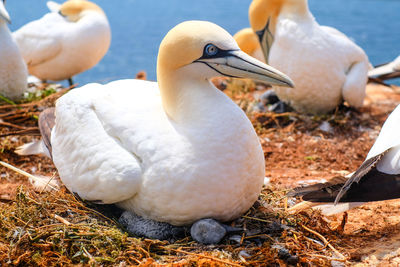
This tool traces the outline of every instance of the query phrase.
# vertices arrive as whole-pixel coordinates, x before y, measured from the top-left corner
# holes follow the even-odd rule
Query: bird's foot
[[[196,241],[203,244],[217,244],[224,238],[227,233],[239,232],[244,230],[240,228],[236,228],[222,224],[213,219],[203,219],[194,223],[191,228],[190,231],[192,238]]]
[[[172,242],[180,238],[183,238],[188,231],[188,228],[184,226],[174,226],[168,223],[155,221],[150,219],[146,219],[128,211],[125,211],[121,216],[118,221],[129,233],[133,235],[152,239],[167,240]],[[237,228],[222,224],[213,219],[203,219],[196,222],[191,226],[190,231],[193,240],[203,244],[217,244],[229,233],[236,233],[244,230],[240,228]]]
[[[182,227],[174,226],[168,223],[155,221],[150,219],[146,219],[130,212],[129,211],[125,211],[118,220],[120,224],[126,228],[128,232],[136,236],[144,237],[152,239],[167,240],[172,241],[176,240],[185,236],[186,227]]]
[[[73,81],[72,78],[73,77],[69,78],[68,79],[68,83],[71,89],[75,88],[77,86],[75,86]]]

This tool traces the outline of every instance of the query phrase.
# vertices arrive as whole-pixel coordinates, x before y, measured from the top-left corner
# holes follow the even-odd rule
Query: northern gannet
[[[374,79],[381,81],[400,77],[400,56],[399,56],[393,61],[376,67],[369,71],[368,74],[369,78]]]
[[[327,215],[338,213],[360,205],[366,202],[376,201],[400,198],[400,104],[390,115],[385,122],[377,139],[368,154],[363,164],[352,174],[348,177],[338,178],[332,180],[325,183],[295,189],[291,195],[296,196],[302,196],[305,201],[293,207],[294,211],[310,206],[311,207],[316,206],[321,209]]]
[[[27,69],[17,45],[13,38],[8,28],[7,23],[11,23],[10,17],[4,5],[5,1],[4,0],[0,0],[0,94],[12,100],[20,100],[27,88]]]
[[[265,63],[265,60],[263,52],[261,48],[260,43],[256,35],[251,28],[245,28],[236,33],[233,37],[238,44],[239,48],[244,52],[253,57]]]
[[[319,25],[309,10],[307,0],[253,0],[249,9],[249,19],[252,27],[259,37],[268,64],[285,72],[292,78],[296,85],[296,90],[291,90],[283,87],[275,89],[278,97],[299,112],[312,113],[325,113],[331,111],[344,100],[350,105],[356,107],[362,106],[364,98],[369,64],[368,59],[363,50],[342,33],[333,28]]]
[[[108,50],[111,40],[111,33],[109,24],[106,16],[102,9],[97,5],[89,1],[83,0],[70,0],[61,5],[58,5],[51,1],[47,4],[52,11],[38,20],[33,21],[25,25],[12,34],[19,46],[24,59],[28,66],[29,73],[43,80],[51,80],[56,81],[69,79],[70,85],[72,82],[71,77],[93,67],[101,60]]]
[[[143,218],[179,226],[193,223],[201,219],[208,218],[224,221],[235,219],[251,207],[258,197],[265,177],[264,155],[257,136],[245,113],[227,96],[211,84],[210,79],[216,76],[246,77],[277,85],[293,86],[289,77],[242,52],[230,34],[213,23],[201,21],[188,21],[180,24],[170,30],[161,43],[158,56],[157,71],[158,83],[140,80],[118,80],[105,85],[90,84],[69,92],[57,101],[55,113],[55,125],[51,132],[51,138],[43,137],[50,142],[53,161],[58,170],[61,179],[68,189],[86,200],[112,203]]]

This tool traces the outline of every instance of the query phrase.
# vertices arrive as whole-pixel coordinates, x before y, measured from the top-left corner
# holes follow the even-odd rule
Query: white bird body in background
[[[111,33],[109,24],[106,16],[102,9],[90,1],[80,0],[70,0],[61,5],[51,2],[48,5],[52,11],[45,15],[40,19],[30,22],[13,33],[13,35],[19,46],[22,54],[28,66],[29,73],[43,80],[51,80],[56,81],[69,79],[73,76],[89,69],[96,65],[103,57],[108,50],[111,40]]]
[[[275,89],[278,97],[299,112],[312,113],[325,113],[331,111],[345,99],[351,106],[358,107],[362,106],[365,94],[369,64],[368,59],[363,50],[342,33],[331,27],[320,26],[308,9],[307,0],[287,0],[283,1],[261,0],[254,0],[249,10],[249,17],[254,32],[271,34],[272,38],[265,38],[261,46],[264,47],[264,54],[268,54],[268,64],[285,72],[293,79],[296,85],[296,90],[290,90],[283,87]]]
[[[105,85],[91,84],[71,91],[59,99],[56,105],[55,125],[51,133],[51,145],[52,157],[62,180],[69,190],[78,194],[83,199],[105,203],[113,203],[142,217],[175,225],[189,224],[203,218],[212,218],[224,221],[236,218],[251,207],[260,193],[265,174],[264,156],[260,143],[251,123],[243,111],[228,97],[212,85],[208,79],[221,75],[252,78],[278,85],[293,86],[291,81],[287,76],[242,52],[229,34],[217,25],[208,22],[190,21],[178,25],[169,32],[160,45],[157,69],[158,83],[138,80],[120,80]]]
[[[11,34],[6,24],[10,22],[10,17],[4,6],[4,2],[0,0],[0,94],[11,100],[18,100],[22,98],[24,93],[27,89],[27,68],[18,47]]]

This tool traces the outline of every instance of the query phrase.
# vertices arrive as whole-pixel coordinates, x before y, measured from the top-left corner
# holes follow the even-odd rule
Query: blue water
[[[242,28],[248,27],[247,11],[251,0],[204,0],[198,1],[176,0],[120,0],[116,1],[104,0],[94,0],[105,10],[111,25],[113,38],[110,50],[99,64],[92,69],[75,77],[75,81],[81,85],[91,82],[99,82],[103,83],[111,80],[134,77],[138,71],[145,70],[148,74],[148,79],[156,80],[156,57],[159,44],[166,32],[180,22],[187,20],[207,20],[218,24],[233,34]],[[320,24],[335,27],[350,37],[365,50],[373,64],[383,63],[394,59],[400,52],[400,0],[309,0],[310,9]],[[7,2],[7,7],[12,20],[11,30],[17,29],[29,21],[39,18],[47,11],[46,0],[12,0]]]

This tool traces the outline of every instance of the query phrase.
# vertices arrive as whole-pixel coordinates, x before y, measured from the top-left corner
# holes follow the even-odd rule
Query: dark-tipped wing
[[[324,183],[320,183],[308,186],[300,187],[296,188],[289,192],[288,196],[293,197],[298,197],[302,196],[304,200],[315,202],[333,202],[337,195],[340,190],[345,183],[348,179],[344,177],[335,177],[330,180]]]
[[[329,203],[333,202],[337,203],[342,202],[365,202],[386,200],[400,198],[400,174],[391,175],[378,171],[376,167],[377,164],[387,152],[386,150],[385,152],[364,162],[352,176],[348,179],[341,177],[337,177],[325,183],[318,184],[294,189],[289,195],[292,196],[302,196],[303,200],[313,202]]]
[[[387,149],[386,151],[382,153],[363,162],[363,163],[356,171],[346,182],[342,187],[338,193],[335,199],[335,204],[337,204],[350,188],[355,183],[359,184],[362,178],[368,179],[369,176],[365,177],[368,174],[374,169],[376,169],[376,166],[378,163],[382,158],[388,151]]]
[[[43,143],[44,143],[50,154],[50,156],[52,156],[51,137],[51,132],[55,124],[55,108],[48,108],[41,112],[39,116],[39,129],[42,136]]]

